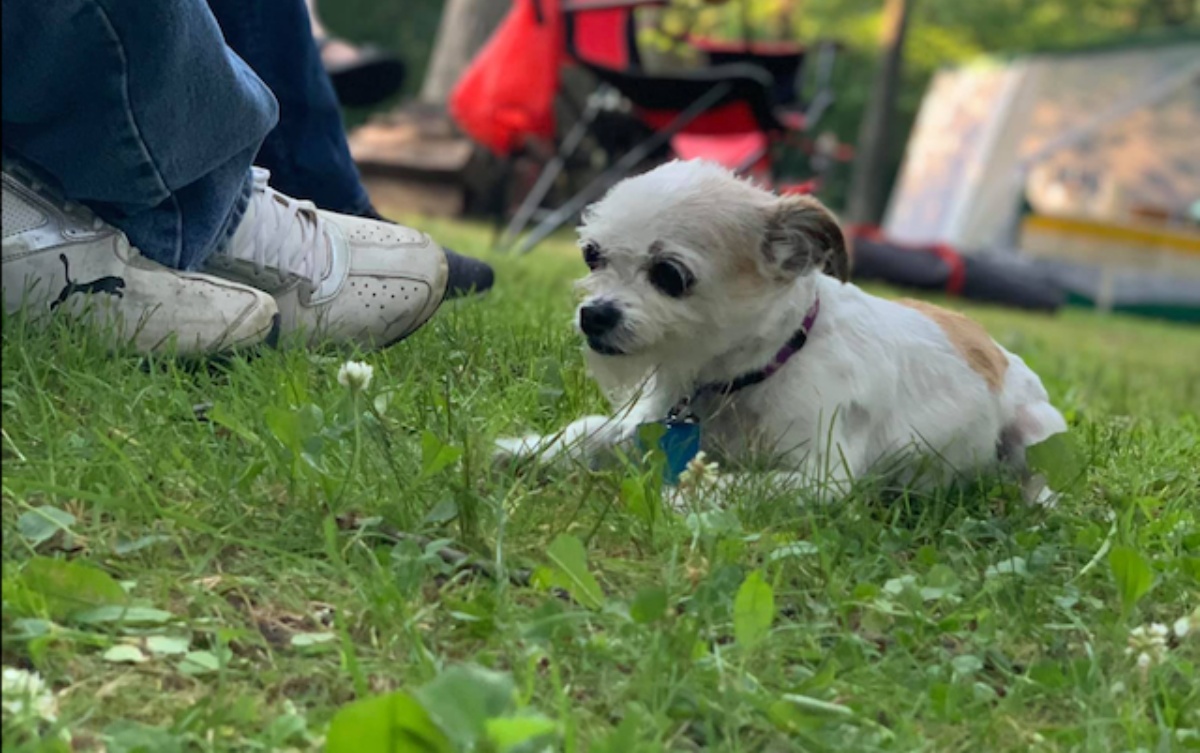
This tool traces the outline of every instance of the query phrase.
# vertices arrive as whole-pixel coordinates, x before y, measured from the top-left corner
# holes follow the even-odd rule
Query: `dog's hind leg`
[[[1020,484],[1022,498],[1028,503],[1052,508],[1057,502],[1058,494],[1051,489],[1043,475],[1031,471],[1026,460],[1027,438],[1020,428],[1013,424],[1002,430],[997,446],[997,456],[1002,469]]]
[[[1048,393],[1035,373],[1017,355],[1009,354],[1010,366],[1006,379],[1002,398],[1007,422],[1002,429],[997,441],[997,458],[1003,468],[1012,473],[1020,480],[1023,498],[1029,503],[1052,507],[1059,498],[1041,475],[1031,472],[1026,463],[1026,449],[1068,430],[1067,424],[1061,413],[1050,403]]]

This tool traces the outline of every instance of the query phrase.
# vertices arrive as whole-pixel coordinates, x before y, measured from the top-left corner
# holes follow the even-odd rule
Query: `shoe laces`
[[[253,167],[253,194],[251,199],[255,204],[256,213],[248,248],[237,252],[238,258],[251,262],[256,273],[261,274],[268,268],[284,280],[293,277],[302,278],[315,285],[325,272],[324,264],[327,257],[328,243],[324,223],[312,202],[293,199],[268,186],[269,170]]]

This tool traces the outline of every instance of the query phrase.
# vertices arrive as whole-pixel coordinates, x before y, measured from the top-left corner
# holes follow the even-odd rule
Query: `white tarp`
[[[968,252],[984,249],[1013,250],[1015,221],[1025,200],[1040,212],[1122,222],[1138,210],[1156,216],[1185,217],[1200,190],[1200,43],[1183,43],[1160,47],[1062,55],[1031,56],[1009,63],[984,63],[937,73],[925,95],[885,219],[885,232],[901,242],[946,242]]]

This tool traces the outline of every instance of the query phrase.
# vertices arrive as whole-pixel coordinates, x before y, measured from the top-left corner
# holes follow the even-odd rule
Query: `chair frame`
[[[635,44],[629,51],[629,71],[617,71],[579,59],[568,36],[567,46],[576,62],[600,78],[601,86],[590,96],[579,117],[563,138],[496,242],[498,249],[513,249],[517,254],[526,254],[661,147],[667,144],[706,113],[731,102],[743,102],[754,114],[758,130],[769,135],[769,145],[746,157],[734,170],[742,174],[761,162],[776,144],[790,141],[790,136],[810,129],[834,101],[829,86],[837,47],[831,43],[819,44],[817,86],[814,96],[795,123],[782,120],[775,113],[769,74],[759,66],[737,63],[711,67],[669,77],[648,77],[642,74]],[[682,108],[670,110],[675,116],[615,161],[560,206],[546,213],[520,243],[515,243],[538,212],[546,196],[590,131],[599,113],[603,93],[613,90],[629,99],[620,86],[637,78],[668,83],[675,81],[693,82],[695,90],[705,89]],[[563,16],[589,11],[662,7],[668,0],[560,0]],[[814,188],[814,181],[807,181],[803,190]],[[797,76],[802,76],[807,65],[803,62]],[[542,0],[533,0],[537,9]]]

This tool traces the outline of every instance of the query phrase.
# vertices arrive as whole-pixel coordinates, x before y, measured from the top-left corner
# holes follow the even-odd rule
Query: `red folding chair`
[[[672,139],[671,146],[676,155],[683,159],[709,159],[741,173],[749,174],[782,193],[812,193],[820,182],[820,174],[800,183],[780,183],[774,172],[773,146],[780,142],[795,143],[796,136],[808,133],[834,102],[830,84],[838,46],[832,42],[821,42],[816,48],[817,70],[813,95],[805,100],[800,94],[810,52],[807,47],[793,42],[733,42],[712,40],[688,35],[689,44],[707,55],[710,66],[718,69],[733,65],[751,65],[768,73],[772,81],[772,97],[775,117],[788,128],[784,138],[777,132],[754,129],[743,132],[711,134],[684,132]],[[799,146],[810,155],[816,146],[805,136],[800,136]]]
[[[632,105],[634,115],[649,128],[648,135],[625,152],[613,155],[607,168],[562,205],[546,213],[516,249],[526,253],[653,154],[667,146],[680,157],[716,159],[737,172],[761,174],[769,178],[773,148],[805,130],[812,121],[807,112],[783,111],[776,100],[777,79],[766,66],[745,62],[733,62],[670,75],[648,75],[641,68],[636,42],[636,8],[664,4],[664,0],[521,0],[533,4],[535,14],[547,24],[560,23],[566,57],[590,71],[604,86],[617,92]],[[529,224],[570,158],[596,124],[604,97],[592,95],[576,123],[568,131],[498,241],[501,247],[510,246]]]

